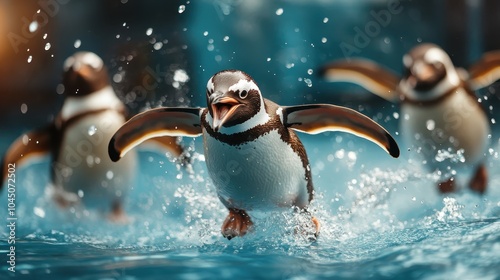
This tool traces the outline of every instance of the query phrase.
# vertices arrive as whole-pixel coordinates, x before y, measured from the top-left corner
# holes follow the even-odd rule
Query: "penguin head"
[[[261,113],[265,113],[264,104],[261,92],[254,80],[247,74],[238,70],[224,70],[213,75],[209,80],[207,84],[207,105],[209,113],[213,120],[212,127],[214,131],[218,131],[223,127],[234,127],[242,124]]]
[[[63,78],[64,92],[66,96],[84,96],[97,91],[109,85],[109,76],[102,60],[99,56],[91,52],[78,52],[65,60]]]
[[[421,44],[414,48],[407,54],[403,58],[403,62],[405,70],[405,74],[401,82],[401,87],[404,95],[412,99],[418,101],[426,101],[438,98],[446,93],[450,89],[459,85],[459,78],[456,70],[450,58],[444,50],[433,44],[427,43]]]

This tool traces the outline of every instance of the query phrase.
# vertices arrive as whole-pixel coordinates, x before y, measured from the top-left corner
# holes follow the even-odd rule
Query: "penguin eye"
[[[240,92],[239,95],[239,96],[241,99],[245,99],[248,95],[248,91],[244,90]]]

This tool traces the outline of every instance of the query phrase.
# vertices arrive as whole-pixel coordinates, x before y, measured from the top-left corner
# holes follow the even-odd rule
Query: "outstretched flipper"
[[[500,51],[492,51],[484,54],[474,65],[470,67],[469,72],[469,78],[467,81],[469,85],[473,90],[477,90],[490,85],[500,78]]]
[[[368,60],[360,59],[356,59],[354,60],[333,62],[324,66],[320,69],[320,75],[329,81],[336,82],[349,82],[357,84],[363,87],[369,91],[391,102],[398,102],[399,98],[398,86],[400,79],[397,75],[373,62]]]
[[[34,156],[42,156],[51,152],[55,134],[56,134],[56,128],[52,125],[47,126],[47,127],[29,132],[21,136],[14,141],[6,152],[2,160],[1,167],[2,169],[0,185],[0,191],[1,189],[6,178],[9,164],[13,164],[17,165]]]
[[[202,109],[198,108],[157,108],[138,114],[125,123],[115,134],[110,141],[108,149],[109,156],[113,161],[117,161],[122,157],[130,150],[141,143],[151,138],[167,136],[190,136],[195,137],[201,135],[202,131],[200,123],[200,114]]]
[[[286,126],[299,131],[311,134],[316,134],[328,131],[341,131],[351,133],[360,137],[370,140],[384,149],[392,156],[396,158],[399,157],[400,151],[396,142],[392,136],[381,126],[369,118],[351,109],[343,107],[325,104],[314,104],[312,105],[307,105],[283,107],[283,121]]]

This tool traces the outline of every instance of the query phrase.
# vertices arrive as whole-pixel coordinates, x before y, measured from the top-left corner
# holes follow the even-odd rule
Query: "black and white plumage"
[[[130,154],[119,163],[112,162],[109,158],[107,150],[107,145],[113,134],[127,120],[125,106],[116,95],[110,84],[107,70],[101,58],[92,52],[78,52],[64,61],[63,83],[65,99],[62,108],[53,122],[43,128],[26,133],[13,142],[6,152],[2,160],[2,184],[6,177],[8,164],[20,164],[36,155],[51,155],[50,173],[51,185],[49,189],[55,201],[61,206],[66,207],[74,204],[83,203],[86,207],[95,208],[110,213],[109,218],[117,222],[123,222],[126,218],[122,206],[123,200],[133,181],[136,165],[136,156],[134,152]],[[176,143],[176,138],[168,137],[157,140],[175,156],[179,156],[183,149]]]
[[[177,136],[203,136],[205,158],[210,177],[215,185],[218,196],[230,212],[222,227],[222,234],[228,238],[244,235],[252,223],[246,211],[271,209],[296,206],[305,210],[313,197],[313,188],[309,164],[305,149],[293,130],[314,134],[326,131],[346,131],[373,141],[395,157],[399,157],[399,149],[393,138],[380,126],[367,117],[347,108],[332,105],[320,104],[297,106],[280,106],[262,97],[260,90],[252,78],[245,73],[235,70],[226,70],[218,73],[209,79],[206,92],[207,108],[157,108],[137,115],[116,132],[109,144],[109,152],[111,159],[117,161],[136,145],[147,139],[164,135]],[[318,232],[319,223],[313,218]]]
[[[487,53],[467,71],[460,68],[455,68],[449,56],[440,47],[428,43],[418,45],[402,58],[405,70],[401,77],[371,61],[362,59],[352,59],[348,61],[338,61],[325,65],[320,71],[327,80],[355,83],[391,102],[401,103],[401,117],[400,124],[402,136],[413,150],[418,150],[426,162],[426,167],[431,171],[439,170],[444,174],[450,168],[457,170],[475,168],[469,184],[472,190],[483,193],[487,186],[487,174],[484,162],[490,128],[486,113],[480,105],[474,91],[487,86],[500,78],[500,51]],[[441,192],[448,192],[456,189],[454,175],[437,184]],[[443,161],[439,153],[463,154],[464,161]]]

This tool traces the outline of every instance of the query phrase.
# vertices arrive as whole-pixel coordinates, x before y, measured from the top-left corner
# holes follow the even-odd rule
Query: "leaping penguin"
[[[446,52],[434,44],[426,43],[417,46],[402,58],[405,70],[402,78],[372,61],[361,59],[334,62],[326,65],[320,71],[327,80],[349,82],[355,83],[389,101],[401,104],[400,130],[407,143],[416,150],[420,150],[427,167],[430,171],[441,171],[444,175],[450,167],[455,170],[472,166],[475,170],[469,182],[469,188],[481,194],[485,192],[487,187],[487,170],[484,163],[490,128],[486,113],[480,105],[474,91],[490,85],[500,78],[500,50],[487,53],[467,71],[460,68],[455,68]],[[438,183],[438,189],[443,193],[456,191],[455,175],[451,174],[443,181]],[[444,161],[442,153],[462,154],[464,160]]]
[[[12,143],[6,152],[2,160],[2,168],[0,188],[6,177],[8,164],[20,164],[33,156],[51,154],[51,185],[49,189],[58,206],[67,207],[81,201],[85,205],[110,213],[109,218],[116,222],[126,222],[126,216],[123,209],[123,200],[133,181],[136,165],[136,157],[135,153],[128,154],[120,163],[111,162],[107,153],[107,145],[113,134],[126,120],[126,108],[116,95],[109,82],[107,70],[101,58],[92,52],[79,52],[66,59],[64,63],[63,83],[65,98],[62,108],[54,122],[43,128],[24,134]],[[158,143],[170,151],[173,156],[181,156],[182,148],[178,145],[175,137],[156,138]]]
[[[345,131],[367,139],[377,144],[394,157],[398,157],[400,152],[397,143],[387,131],[369,118],[353,110],[343,107],[324,104],[317,104],[297,106],[281,106],[262,97],[261,91],[253,79],[246,73],[236,70],[226,70],[217,73],[209,79],[206,92],[207,108],[157,108],[136,115],[118,130],[109,143],[109,155],[113,161],[119,160],[135,146],[147,139],[163,136],[203,136],[204,151],[207,168],[221,202],[230,211],[222,226],[222,235],[228,239],[245,235],[253,224],[247,212],[254,210],[271,210],[283,207],[297,207],[305,210],[313,198],[313,187],[309,162],[305,148],[293,130],[313,134],[329,131]],[[313,216],[312,220],[316,228],[315,236],[319,233],[320,224]]]

